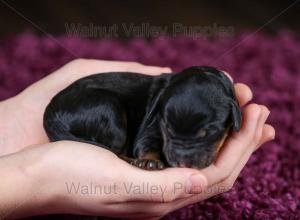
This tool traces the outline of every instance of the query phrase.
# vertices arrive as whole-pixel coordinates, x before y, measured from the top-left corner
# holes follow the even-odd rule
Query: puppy
[[[179,167],[204,168],[213,162],[228,133],[232,129],[239,132],[242,121],[241,112],[237,102],[232,83],[223,72],[211,67],[200,66],[188,68],[178,73],[149,76],[136,73],[120,73],[116,72],[96,74],[78,80],[63,90],[54,97],[46,108],[44,116],[44,127],[50,141],[71,140],[93,144],[108,149],[135,166],[149,170],[162,169],[166,167]]]

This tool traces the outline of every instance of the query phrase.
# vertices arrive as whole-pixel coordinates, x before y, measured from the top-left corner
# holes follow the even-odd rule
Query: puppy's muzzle
[[[200,145],[204,145],[198,143],[193,145],[189,144],[185,144],[185,142],[180,143],[182,144],[175,143],[171,140],[164,144],[163,149],[164,156],[167,163],[172,167],[176,167],[195,168],[200,169],[208,166],[214,161],[216,154],[217,149],[216,145],[206,146],[208,145],[202,146]]]
[[[198,141],[188,140],[181,140],[175,137],[171,137],[168,133],[166,128],[165,123],[161,123],[160,126],[163,138],[163,152],[165,161],[169,166],[174,167],[180,167],[201,169],[206,167],[210,165],[215,159],[218,151],[220,147],[220,142],[214,143],[199,143]]]

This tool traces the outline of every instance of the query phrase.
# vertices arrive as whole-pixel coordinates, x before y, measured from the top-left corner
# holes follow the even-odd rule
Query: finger
[[[252,144],[254,136],[255,136],[256,132],[257,125],[261,114],[261,109],[259,105],[255,104],[249,104],[245,109],[243,113],[243,117],[244,121],[241,129],[238,133],[234,132],[226,141],[223,148],[221,150],[215,163],[206,168],[200,171],[206,176],[209,185],[213,185],[217,183],[222,181],[223,179],[227,178],[234,169],[236,165],[244,154],[248,147]]]
[[[246,84],[240,83],[235,83],[234,85],[235,91],[237,98],[238,101],[241,107],[242,106],[244,105],[252,99],[253,95],[251,90]],[[233,79],[228,72],[224,71],[223,71],[226,76],[233,82]]]
[[[220,185],[216,184],[211,186],[210,186],[203,190],[203,192],[199,194],[196,194],[192,196],[187,198],[183,198],[175,201],[171,204],[172,210],[177,210],[181,208],[207,199],[212,197],[216,195],[224,192],[224,189],[218,186]]]
[[[130,183],[134,183],[134,185],[143,186],[147,186],[149,190],[146,191],[142,194],[135,194],[133,197],[132,195],[128,197],[128,201],[147,201],[168,203],[173,201],[179,198],[184,198],[188,197],[192,195],[192,193],[197,193],[207,186],[207,182],[205,178],[198,170],[185,168],[169,168],[164,170],[158,171],[147,171],[139,169],[132,167],[128,172],[127,177]]]
[[[270,112],[265,106],[261,105],[260,104],[261,111],[256,128],[256,134],[254,135],[253,146],[250,145],[246,150],[244,154],[243,154],[238,162],[235,166],[231,174],[226,178],[218,184],[215,184],[215,190],[213,194],[217,193],[221,193],[222,191],[226,191],[231,188],[239,174],[248,161],[252,154],[255,150],[257,145],[261,139],[262,137],[263,129]]]
[[[155,75],[163,73],[168,73],[172,70],[168,67],[149,66],[139,63],[135,62],[117,61],[96,60],[92,59],[84,59],[82,63],[78,62],[74,64],[77,65],[78,73],[80,75],[85,75],[83,76],[89,75],[94,73],[113,72],[134,72]]]
[[[215,191],[214,194],[215,195],[220,193],[222,189],[226,189],[224,190],[227,191],[231,188],[238,177],[240,173],[246,164],[249,160],[252,154],[258,147],[257,146],[252,150],[250,147],[249,149],[242,157],[237,165],[234,170],[227,179],[220,183],[215,185],[214,188]],[[259,147],[263,141],[269,141],[262,136],[261,143],[260,142]],[[263,128],[263,133],[266,127],[264,124]]]
[[[134,72],[142,73],[145,74],[154,75],[158,75],[162,73],[170,73],[172,72],[171,68],[167,67],[150,66],[145,65],[141,64],[140,65],[136,67],[134,66],[129,65],[129,66],[128,70]]]
[[[255,149],[262,137],[263,129],[265,123],[270,113],[270,112],[266,106],[260,105],[261,109],[261,113],[258,123],[256,131],[256,136],[255,134],[254,141],[255,143],[252,150],[253,152]]]
[[[174,202],[173,207],[174,205],[174,210],[185,206],[191,204],[204,200],[218,194],[228,191],[232,186],[235,181],[243,168],[249,159],[254,150],[250,147],[249,147],[239,161],[229,176],[221,182],[213,185],[209,185],[209,187],[203,190],[202,193],[193,196],[188,198],[179,200]],[[262,112],[261,113],[258,120],[257,127],[258,133],[261,132],[263,133],[260,142],[260,144],[269,139],[273,137],[274,137],[275,133],[274,129],[272,126],[264,124],[269,114],[269,113],[268,109],[264,106],[260,106]]]
[[[164,67],[148,66],[133,62],[128,62],[110,61],[90,59],[79,59],[68,63],[51,74],[42,79],[28,87],[23,93],[28,93],[31,98],[35,100],[43,106],[46,106],[51,98],[60,91],[75,81],[86,76],[97,73],[112,72],[135,72],[152,75],[157,75],[163,73],[170,73],[171,69],[168,67]],[[39,93],[40,88],[42,88],[48,93]]]
[[[236,96],[240,106],[244,106],[246,104],[250,101],[252,100],[253,95],[251,89],[245,84],[241,83],[237,83],[234,85]]]
[[[264,124],[263,129],[262,136],[260,140],[258,145],[256,146],[255,150],[257,150],[260,146],[269,141],[273,140],[275,137],[275,131],[274,127],[268,124]]]
[[[249,159],[251,155],[254,151],[255,150],[250,147],[246,150],[246,151],[244,155],[240,158],[240,160],[234,168],[231,174],[225,179],[221,182],[208,187],[207,189],[204,189],[202,193],[177,202],[173,205],[177,208],[176,209],[181,207],[201,201],[211,197],[218,194],[228,191],[232,186],[234,182],[235,182],[241,171]],[[274,138],[275,132],[274,128],[272,126],[264,124],[269,114],[268,109],[263,106],[259,106],[262,110],[262,114],[260,116],[258,120],[257,128],[258,132],[262,132],[261,137],[259,144],[260,145],[266,141],[270,140],[270,139]]]
[[[136,202],[132,201],[134,202],[126,202],[114,203],[116,202],[108,203],[104,204],[104,207],[100,207],[97,205],[90,207],[88,213],[84,213],[82,214],[93,215],[99,215],[106,216],[118,218],[118,217],[134,219],[159,219],[161,216],[166,214],[170,209],[170,205],[166,203],[144,202]]]

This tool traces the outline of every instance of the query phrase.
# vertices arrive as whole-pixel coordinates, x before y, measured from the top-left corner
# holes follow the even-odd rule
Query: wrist
[[[11,146],[11,140],[8,139],[8,138],[12,133],[12,129],[15,123],[15,119],[12,115],[13,110],[11,106],[11,103],[13,103],[12,99],[6,99],[8,100],[1,101],[0,104],[0,116],[1,114],[0,121],[0,156],[3,155],[8,154],[13,152],[9,146]]]
[[[5,155],[16,152],[16,151],[20,150],[22,146],[16,144],[18,141],[23,139],[24,137],[20,134],[16,139],[16,134],[22,133],[18,131],[23,129],[20,125],[19,121],[22,117],[19,110],[21,109],[19,105],[18,104],[18,100],[17,96],[16,96],[0,102],[0,116],[1,114],[0,121],[0,156]]]
[[[23,93],[20,94],[4,101],[0,102],[0,156],[9,154],[17,152],[23,149],[28,146],[37,144],[42,143],[48,142],[47,136],[43,128],[42,121],[43,121],[42,116],[36,106],[28,101]]]
[[[57,209],[56,205],[58,193],[53,192],[53,188],[48,180],[47,175],[41,153],[45,149],[37,149],[43,147],[33,147],[31,148],[17,153],[2,157],[0,157],[0,172],[4,177],[0,184],[0,192],[1,196],[0,201],[0,219],[11,219],[35,215],[56,213]]]

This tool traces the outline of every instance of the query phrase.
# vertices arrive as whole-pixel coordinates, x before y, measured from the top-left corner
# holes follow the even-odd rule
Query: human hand
[[[88,215],[119,217],[141,218],[145,219],[163,215],[172,210],[172,205],[176,199],[189,197],[192,190],[189,180],[190,175],[199,171],[191,169],[169,169],[151,172],[139,169],[118,158],[115,154],[105,149],[96,146],[83,143],[67,141],[61,141],[26,148],[21,151],[0,158],[0,172],[4,175],[8,172],[13,174],[18,173],[17,177],[5,179],[0,185],[1,197],[0,202],[0,218],[16,218],[34,215],[61,213],[81,214]],[[5,185],[14,186],[12,191],[5,190]],[[201,187],[205,186],[205,181],[202,177]],[[14,205],[7,205],[7,201]],[[16,201],[11,200],[16,197]],[[6,210],[1,209],[6,206]]]
[[[232,132],[223,145],[216,161],[208,167],[199,171],[205,178],[207,182],[207,187],[199,187],[199,193],[183,200],[179,200],[173,207],[173,210],[204,200],[213,196],[230,190],[235,182],[241,171],[249,159],[252,153],[265,143],[275,138],[275,129],[270,125],[266,123],[268,117],[270,112],[266,106],[252,103],[243,108],[243,121],[241,130],[238,132]],[[252,99],[252,92],[245,84],[237,83],[235,85],[235,92],[240,106],[243,107]],[[225,74],[233,81],[230,75],[224,71]]]
[[[131,166],[118,158],[110,152],[98,147],[81,143],[71,142],[60,142],[29,148],[15,155],[26,153],[26,161],[34,161],[38,165],[29,167],[41,167],[37,169],[32,169],[32,179],[37,182],[29,184],[33,188],[36,195],[30,203],[32,208],[28,210],[26,203],[14,216],[20,216],[36,214],[59,213],[64,212],[76,214],[118,216],[135,218],[154,219],[161,217],[172,211],[229,190],[232,186],[240,172],[254,150],[267,141],[273,139],[275,134],[273,127],[265,123],[269,112],[266,107],[254,104],[247,105],[243,112],[244,119],[241,131],[230,136],[225,143],[216,161],[208,167],[202,170],[198,170],[183,168],[171,168],[161,171],[144,171]],[[93,186],[114,186],[118,193],[111,195],[110,193],[102,195],[87,193],[80,191],[74,194],[68,192],[66,183],[73,184],[89,187],[91,182]],[[236,84],[235,88],[240,105],[244,105],[251,100],[252,94],[248,87],[242,84]],[[134,193],[133,188],[130,190],[130,184],[142,187],[143,182],[159,190],[140,193]],[[39,170],[37,178],[34,178],[34,170]],[[164,189],[163,193],[159,193],[160,186]],[[30,155],[36,155],[31,159]],[[124,184],[128,185],[127,189]]]
[[[165,68],[152,66],[148,66],[133,62],[127,62],[107,61],[97,60],[77,59],[65,65],[53,73],[33,84],[18,95],[12,98],[0,103],[0,156],[3,155],[15,152],[27,146],[34,144],[47,143],[48,139],[43,127],[43,115],[46,107],[53,96],[73,82],[80,78],[91,74],[105,72],[122,71],[135,72],[152,75],[171,72],[171,69],[166,67]]]
[[[274,137],[275,132],[272,126],[265,124],[268,110],[264,107],[255,104],[251,104],[245,108],[243,126],[240,132],[232,134],[226,142],[216,162],[209,167],[200,171],[190,169],[176,168],[168,169],[158,172],[146,172],[130,166],[116,157],[107,161],[115,161],[116,164],[123,163],[127,168],[135,170],[134,176],[141,177],[139,173],[144,173],[143,178],[148,181],[154,181],[157,187],[160,183],[164,183],[170,190],[163,197],[159,196],[154,198],[154,203],[158,202],[158,206],[153,206],[153,209],[136,207],[126,214],[130,215],[141,216],[156,217],[164,215],[171,211],[187,205],[207,198],[230,189],[241,170],[249,158],[254,149]],[[119,71],[132,71],[146,73],[144,67],[139,65],[134,64],[136,69],[126,69],[126,66],[132,64],[101,61],[90,61],[81,60],[72,62],[44,79],[34,84],[16,97],[1,104],[1,115],[6,117],[1,118],[0,132],[6,140],[0,139],[2,154],[14,152],[30,144],[37,143],[48,142],[42,126],[42,120],[44,109],[52,97],[59,91],[75,80],[82,77],[96,72]],[[64,166],[67,164],[61,159],[73,158],[74,144],[82,146],[88,155],[92,147],[94,149],[90,152],[98,151],[99,165],[105,156],[102,154],[104,149],[98,148],[80,143],[72,143],[72,148],[65,142],[67,147],[52,148],[52,144],[45,144],[52,149],[53,154],[47,154],[48,161],[56,162],[58,172],[53,174],[78,174],[78,178],[88,170],[80,170],[81,165],[89,167],[95,171],[94,164],[84,160],[70,166]],[[64,203],[59,207],[46,206],[53,209],[38,209],[41,211],[57,212],[62,208],[72,213],[78,213],[78,209],[81,205],[85,214],[93,214],[101,215],[99,206],[98,214],[93,209],[91,210],[73,197],[63,201],[71,203]],[[251,100],[252,95],[250,90],[246,85],[237,83],[235,89],[240,104],[244,105]],[[61,191],[55,191],[57,185],[62,183],[49,181],[51,184],[48,189],[46,196],[37,196],[41,199],[56,196],[65,198]],[[192,189],[192,192],[198,192],[198,195],[191,195],[185,191],[180,193],[180,189],[175,195],[171,187],[179,178],[182,185],[182,189]],[[119,207],[124,203],[130,205],[129,201],[138,199],[131,194],[124,197],[121,193]],[[169,69],[162,69],[154,67],[146,67],[149,74],[157,74],[170,71]],[[39,149],[43,151],[50,148],[43,146],[44,147],[28,149],[19,153],[31,152],[35,155],[33,149]],[[191,174],[195,174],[200,180],[192,179],[193,185],[189,181]],[[140,199],[153,199],[152,194]],[[122,173],[128,169],[119,169],[119,165],[115,167]],[[111,215],[118,215],[118,211],[111,213],[101,213]],[[130,179],[139,183],[142,179],[130,178]],[[67,153],[68,157],[55,157],[55,155],[66,155]],[[83,148],[75,146],[78,151],[84,150]],[[69,74],[70,78],[64,78],[65,74]],[[68,148],[70,152],[64,152],[64,148]],[[44,166],[45,170],[52,166]],[[38,186],[35,184],[29,184],[29,186]],[[155,200],[162,197],[162,201]],[[102,66],[105,66],[112,69],[106,69]],[[85,152],[76,155],[85,155]],[[5,149],[5,145],[11,147]],[[116,179],[113,175],[111,180]],[[47,171],[42,173],[52,173]],[[30,211],[35,209],[25,209]],[[67,171],[66,168],[72,168]],[[111,152],[107,153],[112,156]],[[136,211],[143,210],[139,213]],[[41,207],[37,205],[36,208]]]

